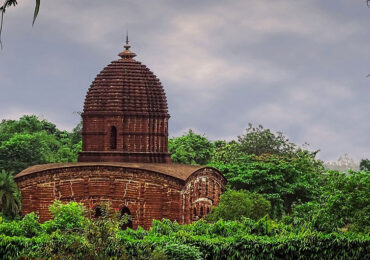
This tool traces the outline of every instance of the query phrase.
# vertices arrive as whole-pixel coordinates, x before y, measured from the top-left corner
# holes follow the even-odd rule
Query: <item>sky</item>
[[[34,114],[55,123],[59,129],[71,130],[80,120],[77,112],[82,111],[85,95],[95,76],[123,50],[125,34],[129,31],[131,50],[138,55],[135,59],[146,65],[161,81],[166,93],[171,117],[169,124],[169,136],[181,136],[190,129],[213,140],[232,140],[245,133],[248,123],[283,132],[292,142],[301,145],[307,142],[311,150],[320,150],[318,157],[326,161],[334,161],[345,153],[357,160],[370,157],[370,76],[370,10],[363,0],[338,0],[334,1],[316,0],[230,0],[226,1],[206,0],[109,0],[50,0],[42,1],[39,15],[34,26],[31,27],[35,1],[20,1],[17,7],[8,9],[5,14],[2,36],[3,48],[0,52],[0,119],[16,119],[25,114]]]

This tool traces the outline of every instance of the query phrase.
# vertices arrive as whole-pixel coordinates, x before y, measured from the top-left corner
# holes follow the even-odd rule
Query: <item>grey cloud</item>
[[[198,1],[125,1],[113,0],[108,2],[95,0],[67,1],[49,0],[42,4],[39,17],[35,26],[31,28],[30,24],[33,8],[33,1],[22,1],[18,7],[7,13],[3,33],[5,48],[0,54],[0,118],[14,118],[25,113],[35,113],[57,123],[59,127],[71,129],[79,120],[73,111],[81,111],[85,94],[96,74],[113,59],[122,48],[125,31],[128,26],[133,51],[138,54],[137,59],[147,65],[161,80],[166,90],[171,115],[170,126],[170,135],[180,135],[190,127],[214,139],[231,139],[241,135],[249,122],[282,131],[299,144],[307,141],[315,149],[321,149],[320,158],[332,160],[347,152],[356,159],[370,156],[370,138],[368,134],[370,113],[369,78],[365,77],[370,69],[370,54],[368,29],[370,12],[362,2],[354,3],[344,0],[329,4],[328,1],[297,0],[261,1]]]

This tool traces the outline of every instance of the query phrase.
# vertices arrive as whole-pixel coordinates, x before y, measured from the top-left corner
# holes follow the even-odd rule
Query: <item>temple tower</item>
[[[125,50],[119,54],[120,59],[112,62],[101,71],[92,83],[87,93],[82,114],[83,124],[82,137],[83,147],[78,159],[79,162],[131,162],[164,163],[170,162],[168,151],[168,121],[169,117],[165,92],[158,78],[144,65],[133,59],[137,55],[131,51],[127,36]]]

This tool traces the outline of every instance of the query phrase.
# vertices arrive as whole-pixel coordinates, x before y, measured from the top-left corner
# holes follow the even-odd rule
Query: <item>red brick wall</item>
[[[79,161],[84,162],[112,161],[129,162],[170,162],[170,158],[168,152],[168,117],[160,116],[126,115],[100,115],[91,113],[88,115],[83,115],[83,129],[82,133],[83,139],[83,150],[79,157]],[[117,146],[115,150],[111,148],[110,130],[113,125],[117,130]]]
[[[48,209],[54,200],[83,202],[87,208],[94,208],[102,202],[110,201],[112,208],[121,209],[128,206],[133,218],[133,227],[141,226],[147,229],[151,226],[152,220],[165,218],[175,220],[181,224],[188,223],[201,217],[200,213],[203,207],[203,216],[214,205],[218,204],[218,197],[224,188],[225,182],[222,176],[215,170],[208,168],[202,169],[190,176],[187,184],[183,181],[166,175],[141,169],[136,169],[108,166],[77,166],[79,167],[51,169],[41,172],[36,172],[16,179],[22,194],[22,215],[35,211],[39,213],[41,221],[49,220],[52,216]],[[192,213],[195,207],[196,214]]]
[[[189,178],[183,190],[183,223],[190,223],[204,217],[210,211],[213,206],[217,206],[219,202],[219,198],[221,194],[225,189],[226,181],[219,172],[214,169],[210,168],[204,168],[192,174]]]

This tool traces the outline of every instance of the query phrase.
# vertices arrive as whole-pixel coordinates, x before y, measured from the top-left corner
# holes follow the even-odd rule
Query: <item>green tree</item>
[[[362,159],[360,162],[360,170],[365,171],[370,171],[370,160],[368,159]]]
[[[8,173],[3,170],[0,174],[0,212],[5,215],[8,216],[13,217],[19,214],[21,206],[19,190],[13,178],[12,174]]]
[[[16,134],[11,138],[7,141],[1,143],[0,148],[0,168],[12,172],[17,173],[26,168],[32,165],[47,163],[56,161],[54,155],[58,151],[59,145],[54,136],[48,135],[44,132],[38,132],[40,133],[28,134]]]
[[[275,134],[268,129],[264,129],[262,125],[255,127],[250,123],[245,134],[238,137],[238,141],[240,145],[240,150],[246,154],[252,154],[259,155],[266,154],[289,155],[293,155],[297,150],[297,146],[289,141],[289,139],[284,136],[281,131]]]
[[[303,202],[311,201],[317,197],[319,191],[318,178],[323,169],[322,163],[316,160],[311,153],[304,151],[300,151],[293,157],[268,154],[264,154],[260,156],[250,155],[243,156],[236,162],[230,163],[214,162],[209,165],[220,170],[228,180],[228,188],[239,190],[246,190],[264,195],[264,197],[270,201],[272,206],[272,211],[271,215],[274,217],[279,217],[286,213],[291,212],[293,204]]]
[[[15,134],[31,134],[44,131],[48,134],[58,136],[63,132],[56,128],[56,125],[44,119],[40,120],[39,118],[34,115],[24,115],[18,120],[3,120],[0,124],[0,143],[8,140]]]
[[[82,149],[80,129],[79,125],[71,133],[57,129],[56,125],[44,119],[40,119],[33,115],[26,115],[17,120],[3,120],[0,124],[0,168],[10,172],[17,173],[29,166],[37,164],[60,162],[70,162],[77,161],[78,152]]]
[[[370,233],[370,171],[365,171],[359,172],[351,171],[347,174],[336,171],[329,171],[320,176],[320,183],[321,192],[319,197],[314,201],[296,206],[294,209],[294,219],[297,224],[310,223],[316,229],[320,231],[330,232],[334,232],[341,228],[349,228],[358,232]]]
[[[169,139],[169,151],[171,154],[171,158],[173,162],[180,163],[196,165],[196,164],[203,165],[208,163],[211,159],[213,152],[214,147],[212,143],[204,136],[195,133],[190,129],[187,134],[180,137],[172,138]]]
[[[212,157],[212,161],[215,162],[231,163],[236,161],[244,155],[245,154],[241,151],[240,144],[234,140],[229,142],[223,141],[218,141],[214,142],[214,152]]]
[[[212,208],[211,212],[207,215],[206,219],[212,222],[215,222],[221,219],[226,220],[240,220],[244,217],[246,218],[250,218],[254,220],[258,220],[263,217],[269,214],[271,207],[271,203],[261,195],[256,193],[251,193],[247,191],[242,190],[238,191],[234,190],[227,190],[221,195],[219,205],[216,207]]]

